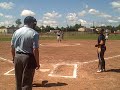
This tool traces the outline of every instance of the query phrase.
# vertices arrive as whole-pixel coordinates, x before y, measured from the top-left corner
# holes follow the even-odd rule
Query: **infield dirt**
[[[66,40],[62,41],[62,43],[56,43],[58,42],[53,40],[51,41],[45,40],[41,40],[40,43],[40,62],[41,66],[40,70],[36,71],[33,83],[33,90],[120,90],[120,44],[120,40],[108,40],[106,44],[107,48],[106,53],[105,51],[106,65],[106,72],[100,73],[96,73],[98,64],[97,57],[96,48],[93,46],[96,44],[96,40],[78,40],[74,41]],[[0,42],[0,90],[15,90],[15,80],[14,75],[8,75],[10,74],[14,74],[14,70],[10,72],[6,75],[3,75],[7,72],[13,69],[14,67],[13,63],[11,63],[12,57],[11,58],[10,46],[10,42]]]

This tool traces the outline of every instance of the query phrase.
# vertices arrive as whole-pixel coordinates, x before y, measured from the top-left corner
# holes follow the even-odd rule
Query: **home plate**
[[[56,77],[60,77],[71,78],[76,78],[77,76],[77,64],[56,64],[56,65],[53,70],[52,70],[48,76]]]

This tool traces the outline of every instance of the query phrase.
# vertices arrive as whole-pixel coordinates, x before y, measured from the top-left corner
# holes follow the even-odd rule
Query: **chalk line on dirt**
[[[89,64],[87,63],[97,62],[99,60],[97,59],[95,60],[94,60],[86,62],[78,62],[81,64]],[[105,58],[104,59],[106,60],[115,58],[120,57],[120,55],[115,55],[117,56],[113,56]]]
[[[6,61],[12,63],[13,63],[11,60],[0,57],[0,60]]]
[[[78,64],[85,64],[92,63],[98,61],[98,59],[94,60],[93,60],[86,62],[78,62],[74,64],[70,64],[63,62],[64,63],[59,63],[54,65],[54,69],[49,73],[51,74],[48,74],[48,76],[57,77],[72,78],[77,78],[77,72]],[[59,66],[61,65],[70,65],[74,66],[73,73],[73,75],[71,76],[66,76],[58,75],[54,74],[55,71],[58,67]],[[106,60],[115,58],[120,57],[120,55],[116,55],[114,56],[113,56],[105,58]],[[11,60],[3,58],[4,57],[0,57],[0,60],[10,62],[8,63],[13,63]],[[10,72],[11,72],[15,69],[12,69],[3,74],[6,75],[13,75],[15,74],[10,74]],[[50,69],[41,69],[38,71],[45,72],[50,71]]]
[[[47,75],[49,76],[56,77],[58,77],[71,78],[76,78],[77,76],[77,64],[70,64],[63,62],[61,63],[57,63],[59,64],[54,65],[54,69],[50,72],[51,73]],[[60,65],[64,65],[73,66],[74,67],[73,71],[73,75],[70,76],[64,75],[65,76],[59,75],[54,74],[54,73],[59,66],[62,66]]]
[[[5,75],[9,75],[7,76],[12,75],[16,75],[14,74],[10,74],[10,72],[14,71],[14,68],[10,70],[5,73],[3,74]]]
[[[7,76],[15,75],[16,74],[11,74],[12,71],[14,71],[14,68],[10,70],[3,74]],[[39,69],[39,71],[43,72],[47,72],[51,69]]]

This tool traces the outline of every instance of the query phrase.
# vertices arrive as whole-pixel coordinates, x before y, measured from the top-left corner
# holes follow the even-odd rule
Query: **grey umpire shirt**
[[[13,48],[14,46],[16,52],[30,53],[33,54],[33,48],[38,48],[39,46],[38,42],[39,40],[39,35],[34,29],[30,28],[26,25],[23,25],[25,26],[15,31],[12,38],[11,43],[12,46],[13,44]]]

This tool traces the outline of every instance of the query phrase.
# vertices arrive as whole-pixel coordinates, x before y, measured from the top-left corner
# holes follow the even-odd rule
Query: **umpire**
[[[105,70],[105,65],[104,54],[106,50],[106,48],[105,44],[106,40],[104,35],[103,32],[104,34],[104,29],[101,29],[100,31],[100,35],[98,37],[98,44],[95,45],[96,48],[97,46],[98,59],[99,59],[98,70],[97,72],[104,72]]]
[[[16,86],[16,90],[32,90],[32,84],[35,71],[35,69],[39,69],[40,66],[39,61],[39,35],[35,30],[35,29],[37,22],[35,18],[31,16],[27,16],[24,20],[24,26],[19,29],[15,31],[12,37],[11,44],[11,51],[13,59],[13,62],[15,66],[15,72]]]

